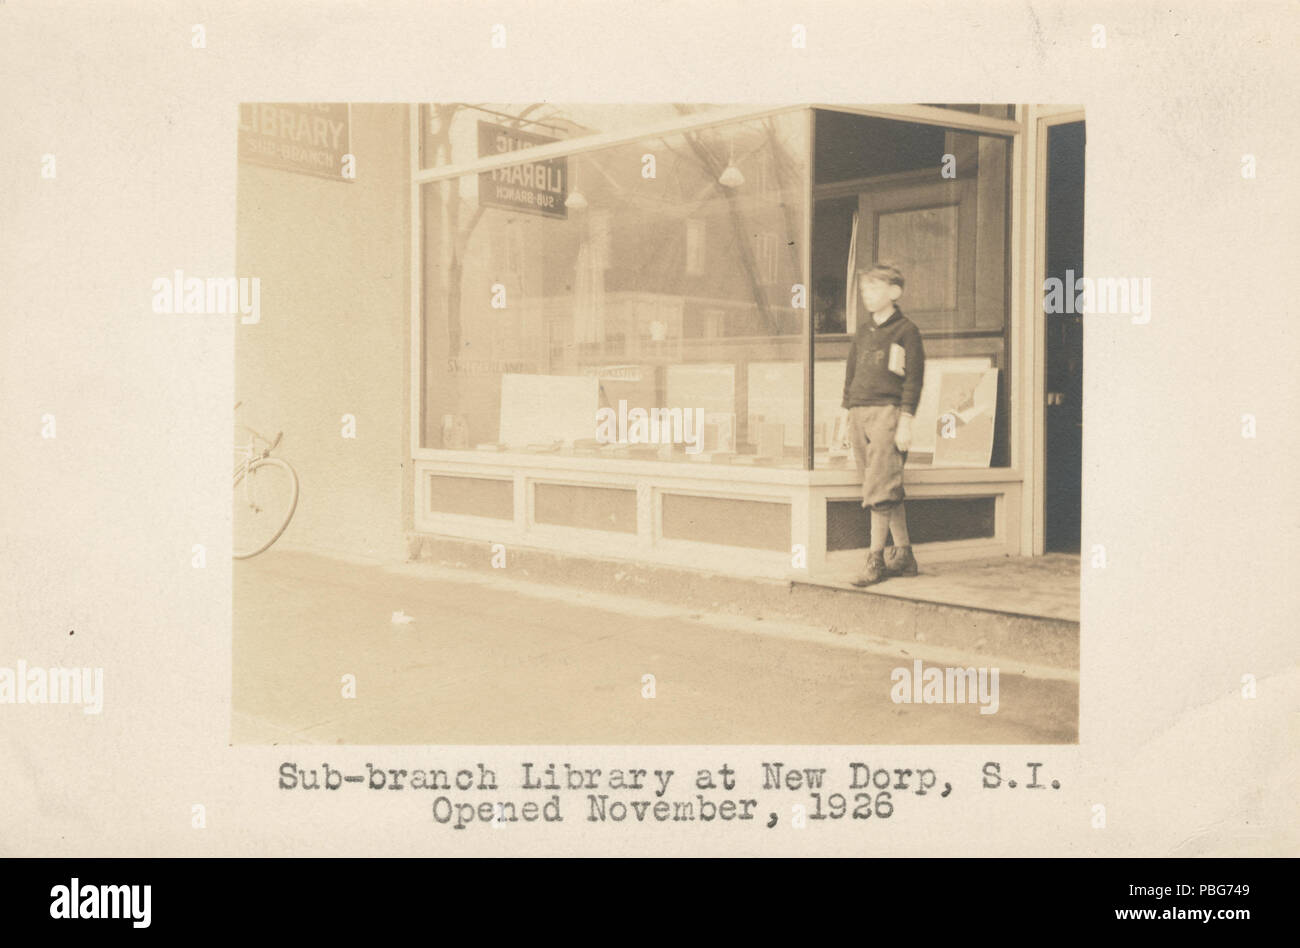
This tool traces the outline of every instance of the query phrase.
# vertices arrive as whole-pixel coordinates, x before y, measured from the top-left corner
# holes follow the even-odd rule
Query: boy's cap
[[[903,274],[899,268],[891,263],[877,262],[870,267],[864,268],[859,268],[857,275],[859,280],[863,278],[877,279],[889,284],[897,285],[900,289],[904,288],[905,283]]]

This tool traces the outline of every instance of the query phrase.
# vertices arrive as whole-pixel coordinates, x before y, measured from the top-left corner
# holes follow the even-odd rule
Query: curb
[[[600,593],[630,595],[703,611],[826,626],[827,636],[860,635],[889,640],[903,646],[913,642],[961,650],[973,657],[993,654],[1075,673],[1079,666],[1079,624],[1070,620],[1030,616],[908,599],[881,593],[790,581],[740,578],[653,565],[511,546],[506,571],[491,568],[489,543],[411,533],[408,539],[409,560],[498,575],[502,572],[534,581]]]

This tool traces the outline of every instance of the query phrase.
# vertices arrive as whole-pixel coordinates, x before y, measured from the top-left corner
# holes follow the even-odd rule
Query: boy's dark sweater
[[[843,407],[898,405],[905,414],[915,414],[924,375],[925,354],[919,329],[896,306],[893,314],[878,327],[868,312],[861,317],[847,360]],[[904,377],[889,371],[890,344],[897,344],[904,349]]]

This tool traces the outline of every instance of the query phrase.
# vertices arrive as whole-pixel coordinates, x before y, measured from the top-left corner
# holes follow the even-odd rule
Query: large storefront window
[[[810,184],[809,112],[796,110],[434,181],[422,185],[423,374],[421,444],[425,448],[571,454],[583,456],[803,467],[806,463],[807,251],[806,202]],[[474,151],[425,165],[457,163],[537,145],[534,126],[520,127],[507,117],[464,112],[465,122],[473,114]],[[426,131],[440,106],[421,109]]]
[[[857,323],[867,318],[855,289],[854,271],[886,260],[901,268],[907,285],[898,306],[923,332],[926,366],[908,468],[1009,467],[1012,430],[1009,268],[1011,139],[854,114],[817,110],[815,116],[813,268],[814,384],[814,457],[817,468],[853,467],[852,458],[836,424],[845,377],[845,362]],[[985,107],[985,114],[1003,118],[1005,107]]]

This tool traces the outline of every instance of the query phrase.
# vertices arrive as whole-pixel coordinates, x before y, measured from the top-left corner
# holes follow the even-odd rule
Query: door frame
[[[1027,155],[1033,155],[1033,197],[1028,210],[1027,231],[1033,242],[1033,262],[1031,278],[1024,287],[1025,336],[1023,354],[1032,371],[1027,375],[1028,399],[1015,404],[1025,406],[1025,443],[1032,446],[1025,472],[1027,489],[1022,494],[1021,549],[1036,556],[1045,553],[1046,491],[1046,385],[1045,316],[1041,289],[1046,278],[1046,242],[1048,131],[1052,126],[1087,121],[1083,106],[1027,106],[1025,129]]]
[[[913,304],[908,306],[908,315],[924,332],[930,316],[947,314],[951,320],[965,308],[969,309],[974,322],[976,291],[976,263],[973,257],[961,254],[959,248],[976,245],[976,216],[974,212],[975,182],[971,179],[943,180],[937,167],[893,177],[887,188],[878,184],[860,188],[857,195],[859,220],[854,267],[856,271],[881,258],[878,252],[878,214],[948,207],[957,207],[956,242],[959,249],[953,276],[955,303],[949,310],[918,311]]]

